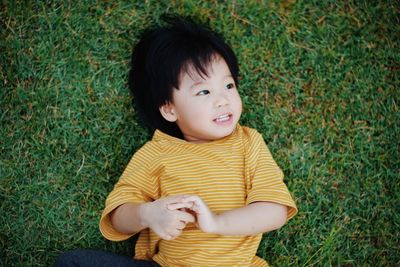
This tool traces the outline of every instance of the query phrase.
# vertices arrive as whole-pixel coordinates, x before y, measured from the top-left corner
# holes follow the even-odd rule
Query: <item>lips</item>
[[[232,114],[226,113],[224,114],[223,114],[219,116],[215,119],[214,120],[214,121],[219,123],[224,122],[226,122],[230,120],[232,116]]]

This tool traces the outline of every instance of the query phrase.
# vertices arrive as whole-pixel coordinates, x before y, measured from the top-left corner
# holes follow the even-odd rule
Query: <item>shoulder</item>
[[[238,128],[239,134],[245,143],[252,144],[257,144],[259,145],[264,144],[264,140],[262,134],[257,131],[256,129],[245,126],[239,126]]]
[[[162,152],[161,145],[159,142],[152,140],[148,141],[134,154],[143,155],[147,155],[149,154],[153,156],[160,154]]]
[[[151,140],[147,141],[141,148],[136,151],[132,158],[131,162],[139,162],[149,167],[159,165],[160,162],[163,161],[163,158],[171,153],[172,148],[176,147],[175,142],[177,138],[168,135],[158,130],[156,130],[153,135]]]
[[[131,166],[140,167],[149,167],[153,165],[156,163],[158,158],[162,157],[162,149],[160,149],[160,145],[156,142],[152,141],[148,141],[134,153],[128,165],[128,166],[133,167]]]

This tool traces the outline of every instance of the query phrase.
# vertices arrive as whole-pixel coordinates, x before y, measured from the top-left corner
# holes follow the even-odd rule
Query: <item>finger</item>
[[[192,203],[192,206],[188,209],[196,210],[200,207],[204,206],[205,204],[203,200],[200,197],[196,196],[187,196],[189,197],[184,197],[182,200],[183,203]]]
[[[191,208],[193,206],[193,202],[178,202],[180,203],[175,203],[169,204],[167,205],[167,209],[172,210],[177,210],[187,208]]]
[[[190,196],[186,195],[184,196],[183,197],[181,201],[184,202],[192,202],[198,204],[203,202],[201,198],[197,196],[193,195]]]
[[[174,196],[169,196],[164,198],[164,200],[166,204],[170,204],[182,202],[182,199],[186,198],[190,195],[172,195]]]
[[[178,222],[176,227],[178,230],[182,230],[186,227],[186,223],[185,223],[181,221],[179,222]]]
[[[178,217],[179,220],[182,221],[187,224],[187,223],[191,223],[195,222],[195,217],[191,214],[187,212],[181,211],[177,211],[179,212]]]
[[[171,230],[169,234],[171,237],[173,239],[181,235],[182,234],[182,230],[178,229],[174,229],[176,230]]]
[[[196,204],[192,206],[191,210],[195,212],[196,214],[199,213],[200,209],[198,204],[197,206]]]
[[[162,236],[159,237],[165,240],[172,240],[173,238],[170,234],[166,234]]]

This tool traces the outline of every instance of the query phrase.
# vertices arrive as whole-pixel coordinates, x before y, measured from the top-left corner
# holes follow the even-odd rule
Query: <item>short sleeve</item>
[[[297,207],[287,187],[283,181],[283,172],[276,163],[263,139],[261,134],[255,132],[250,135],[250,140],[247,146],[247,148],[245,160],[247,173],[246,172],[247,194],[247,199],[246,204],[261,201],[265,201],[272,202],[288,206],[288,220],[292,218],[297,212]]]
[[[109,216],[112,211],[121,205],[127,203],[143,203],[151,201],[155,199],[158,193],[155,184],[155,180],[157,175],[154,170],[154,166],[152,163],[155,155],[151,153],[152,151],[151,145],[146,144],[138,151],[134,155],[118,181],[111,192],[107,197],[104,210],[103,210],[99,225],[102,235],[106,238],[113,241],[119,241],[127,239],[134,234],[129,235],[120,233],[114,229]]]

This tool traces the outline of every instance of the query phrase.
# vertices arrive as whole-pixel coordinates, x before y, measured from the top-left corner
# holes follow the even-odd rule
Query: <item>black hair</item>
[[[129,74],[129,87],[140,118],[153,129],[158,129],[170,135],[180,138],[182,138],[182,134],[176,123],[165,120],[158,109],[163,105],[172,102],[172,93],[174,89],[179,89],[179,80],[182,72],[187,71],[193,66],[194,70],[200,75],[207,75],[207,67],[212,61],[217,54],[224,59],[237,86],[238,84],[239,69],[236,56],[230,47],[224,40],[222,36],[212,30],[205,24],[196,23],[191,18],[174,15],[165,15],[161,17],[164,25],[157,25],[145,31],[141,34],[139,42],[135,45],[132,53],[131,66]]]

